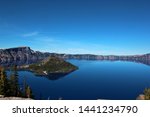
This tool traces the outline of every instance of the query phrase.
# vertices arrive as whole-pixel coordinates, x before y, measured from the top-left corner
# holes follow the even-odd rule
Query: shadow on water
[[[57,80],[61,79],[65,76],[71,73],[52,73],[48,75],[35,75],[37,76],[44,77],[48,79],[49,80]]]

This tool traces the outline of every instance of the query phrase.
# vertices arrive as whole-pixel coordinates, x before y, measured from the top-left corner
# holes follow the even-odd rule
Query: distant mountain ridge
[[[124,55],[123,56],[111,55],[100,55],[84,54],[65,54],[53,53],[45,52],[35,51],[31,49],[29,48],[31,47],[15,47],[17,48],[1,49],[0,50],[0,63],[10,63],[20,61],[26,61],[24,62],[33,61],[37,61],[42,60],[48,57],[49,56],[56,56],[60,58],[67,59],[77,59],[94,60],[109,60],[114,61],[118,60],[125,61],[132,61],[139,62],[150,65],[150,52],[149,54],[137,55],[132,55],[128,56]]]

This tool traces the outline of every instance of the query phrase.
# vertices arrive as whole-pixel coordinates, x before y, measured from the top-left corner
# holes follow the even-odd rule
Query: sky
[[[126,55],[141,54],[150,53],[150,0],[0,0],[0,49],[24,46],[28,46],[32,49],[44,52],[49,52],[77,54],[87,54],[110,55]]]

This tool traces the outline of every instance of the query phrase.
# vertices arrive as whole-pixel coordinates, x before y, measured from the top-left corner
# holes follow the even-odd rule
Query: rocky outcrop
[[[30,98],[17,97],[5,97],[2,95],[0,95],[0,100],[34,100]]]
[[[49,56],[49,54],[47,53],[43,53],[38,51],[34,51],[29,48],[31,47],[17,47],[17,48],[1,49],[0,50],[0,63],[3,64],[9,63],[22,62],[27,63],[33,61],[41,60]]]
[[[141,94],[135,99],[138,100],[145,100],[145,95]]]

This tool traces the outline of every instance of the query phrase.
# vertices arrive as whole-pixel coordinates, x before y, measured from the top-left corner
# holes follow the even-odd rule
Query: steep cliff
[[[17,48],[1,49],[0,50],[0,63],[10,63],[20,61],[28,62],[29,61],[35,61],[43,59],[49,56],[49,55],[48,53],[44,53],[36,51],[31,50],[30,47],[17,47]]]

